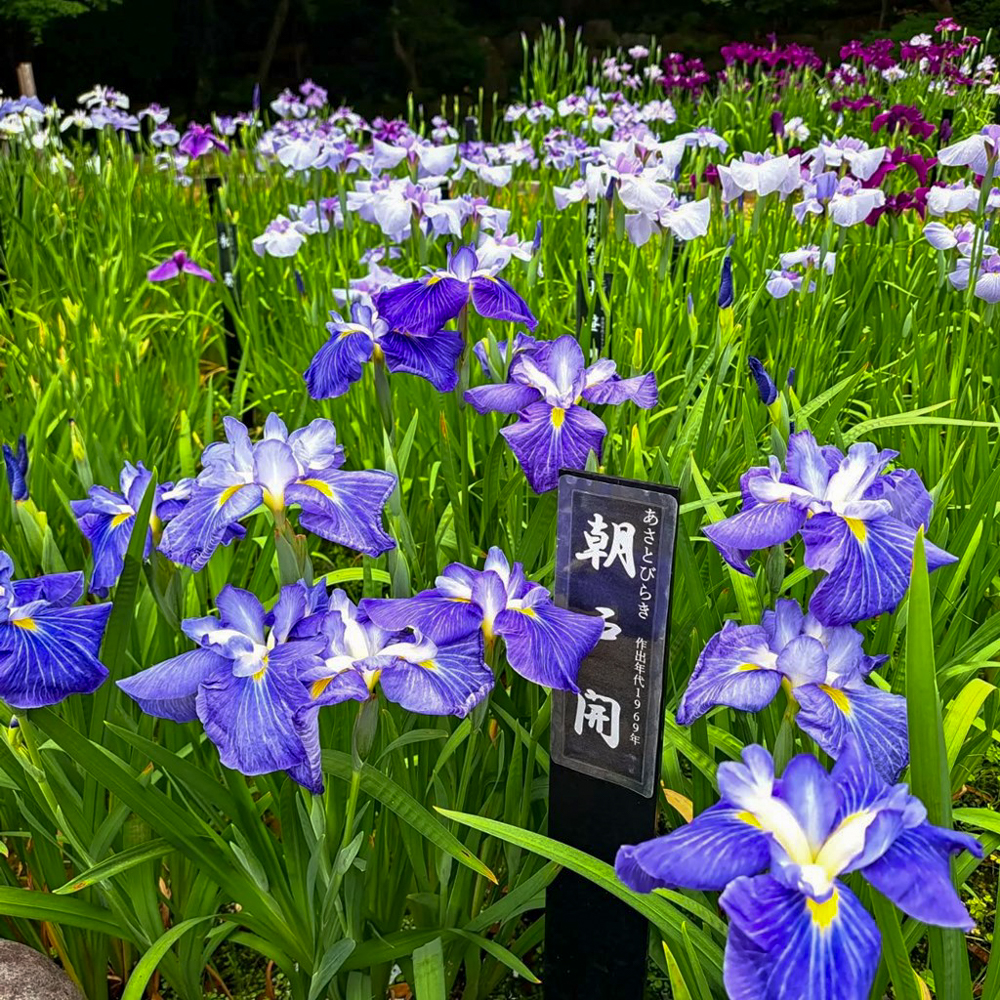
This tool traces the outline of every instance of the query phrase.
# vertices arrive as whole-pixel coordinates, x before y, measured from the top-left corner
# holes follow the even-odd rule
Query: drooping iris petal
[[[202,569],[208,562],[211,556],[237,522],[262,504],[262,489],[254,483],[210,482],[211,477],[199,478],[184,509],[165,527],[159,548],[171,560],[191,566],[196,571]]]
[[[89,694],[96,690],[109,674],[97,657],[112,605],[106,604],[73,607],[43,606],[30,609],[30,614],[21,614],[0,624],[0,697],[14,708],[25,709],[53,705],[74,694]]]
[[[498,384],[490,384],[474,387],[465,392],[464,399],[480,414],[495,412],[510,414],[518,412],[540,399],[541,393],[533,387],[510,382]]]
[[[722,630],[711,638],[699,657],[693,673],[677,710],[677,723],[688,725],[715,706],[724,705],[745,711],[759,711],[773,700],[781,686],[782,675],[775,667],[777,658],[770,649],[764,629],[758,626],[738,626],[734,621],[727,621]]]
[[[463,717],[490,692],[494,683],[493,673],[483,661],[483,642],[481,632],[453,643],[438,646],[432,658],[415,663],[397,656],[391,665],[382,670],[379,682],[387,698],[409,711],[430,715],[452,715]]]
[[[92,592],[99,596],[105,596],[118,580],[131,537],[134,515],[123,514],[107,515],[93,509],[90,500],[70,502],[81,530],[90,543],[93,559],[94,569],[90,584]]]
[[[512,668],[529,680],[554,689],[578,692],[577,679],[582,661],[595,647],[603,632],[604,622],[601,617],[585,615],[555,606],[545,588],[537,587],[525,598],[524,607],[519,609],[511,608],[500,611],[495,618],[494,631],[505,639],[507,659]]]
[[[305,761],[305,750],[293,724],[294,714],[306,703],[308,695],[285,656],[279,657],[282,646],[270,653],[270,661],[257,675],[236,677],[232,672],[221,671],[208,677],[199,687],[196,698],[197,712],[208,736],[218,748],[222,764],[249,776],[295,767]],[[291,657],[297,655],[293,647]]]
[[[388,288],[377,294],[376,303],[379,313],[394,330],[422,334],[432,334],[442,329],[448,321],[456,317],[468,300],[469,292],[467,285],[454,277],[434,275],[428,278]]]
[[[933,506],[933,500],[914,469],[895,470],[877,478],[865,493],[865,499],[882,499],[889,502],[894,517],[913,528],[923,527],[928,529]]]
[[[903,832],[880,858],[862,869],[863,877],[904,912],[917,920],[939,926],[970,930],[975,926],[973,921],[952,885],[949,858],[965,850],[980,858],[984,851],[976,839],[968,835],[925,824]]]
[[[829,574],[817,587],[810,601],[810,610],[822,624],[830,626],[852,623],[894,610],[908,587],[916,529],[891,517],[883,517],[865,521],[831,514],[817,514],[802,525],[801,531],[805,547],[805,564],[811,569],[826,569]],[[955,561],[955,557],[929,542],[925,543],[929,571]]]
[[[147,273],[147,280],[154,282],[158,282],[170,280],[178,276],[181,269],[180,264],[173,256],[168,258]]]
[[[799,705],[796,724],[815,740],[834,760],[840,757],[848,738],[852,735],[857,739],[882,778],[889,783],[895,782],[908,760],[907,714],[905,698],[880,689],[871,684],[854,684],[842,687],[822,683],[804,685],[795,689],[794,696]]]
[[[534,330],[538,322],[523,299],[505,279],[494,276],[477,275],[471,279],[471,297],[473,305],[479,315],[485,318],[522,323],[530,330]]]
[[[197,720],[196,697],[199,686],[217,671],[225,671],[231,668],[231,662],[208,649],[197,649],[179,655],[148,668],[130,677],[118,681],[117,685],[137,703],[146,714],[179,722],[190,722]]]
[[[381,337],[379,345],[385,357],[387,367],[391,372],[412,374],[425,378],[440,392],[448,392],[454,389],[458,381],[457,365],[463,349],[462,336],[456,331],[440,330],[432,334],[420,335],[398,332],[388,332]]]
[[[362,331],[345,330],[332,335],[311,360],[304,377],[310,396],[315,399],[335,398],[347,392],[351,385],[362,378],[365,364],[372,358],[374,342]]]
[[[384,629],[395,631],[411,628],[418,629],[436,643],[445,644],[481,631],[484,617],[483,610],[468,598],[445,596],[436,589],[422,592],[410,598],[398,599],[366,599],[361,601],[360,608],[371,620]]]
[[[545,400],[528,405],[521,413],[519,421],[500,430],[522,468],[531,487],[537,494],[556,488],[559,468],[584,469],[590,450],[600,457],[603,440],[608,430],[597,416],[580,406],[572,405],[566,408],[550,406]]]
[[[57,607],[68,607],[74,604],[83,596],[84,590],[83,574],[77,571],[50,575],[13,581],[12,586],[16,605],[22,605],[41,600]],[[0,552],[0,572],[3,572],[3,563],[7,558],[6,553]]]
[[[867,997],[877,968],[880,952],[880,935],[873,919],[846,886],[836,882],[833,895],[822,903],[785,886],[768,874],[749,878],[739,878],[732,882],[720,898],[720,904],[731,920],[724,962],[724,981],[730,1000],[858,1000]]]
[[[807,513],[805,509],[785,500],[759,503],[730,517],[703,527],[703,532],[716,546],[729,564],[746,575],[753,575],[742,553],[786,542],[801,530],[806,521]]]
[[[644,375],[623,379],[617,376],[585,387],[582,393],[583,398],[589,402],[597,404],[621,404],[629,401],[649,410],[657,404],[658,392],[655,374],[650,372]]]
[[[705,891],[720,891],[737,877],[755,875],[766,868],[770,859],[769,839],[750,814],[721,803],[707,809],[669,834],[634,846],[622,846],[614,862],[617,878],[637,892],[650,892],[656,888],[687,888]]]
[[[284,491],[285,503],[300,505],[299,523],[301,527],[326,539],[349,547],[373,557],[395,547],[395,540],[384,531],[381,521],[382,511],[396,484],[395,476],[382,470],[351,472],[339,470],[323,470],[290,485]]]

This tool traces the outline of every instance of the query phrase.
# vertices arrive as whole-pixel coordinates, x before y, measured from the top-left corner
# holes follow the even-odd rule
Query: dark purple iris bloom
[[[725,309],[731,308],[734,302],[734,286],[732,272],[732,258],[727,254],[723,261],[718,294],[718,308]]]
[[[927,185],[930,171],[937,163],[937,159],[933,157],[924,157],[917,153],[907,153],[903,147],[897,146],[889,150],[881,164],[871,176],[863,182],[863,186],[867,188],[881,187],[887,176],[904,166],[910,166],[917,175],[919,183],[922,187]]]
[[[157,282],[170,280],[177,277],[183,273],[191,274],[212,283],[216,280],[211,273],[190,259],[184,251],[178,251],[151,270],[147,274],[148,281]]]
[[[928,527],[934,503],[914,469],[882,473],[898,452],[877,449],[872,443],[853,443],[846,456],[833,446],[820,447],[809,430],[790,435],[784,471],[776,457],[771,457],[769,467],[753,467],[742,477],[743,511],[703,528],[725,560],[739,572],[752,575],[746,560],[749,552],[784,543],[800,533],[805,544],[805,565],[814,570],[828,572],[811,597],[810,610],[825,626],[847,625],[894,609],[908,587],[916,529]],[[955,561],[955,557],[929,542],[925,545],[929,571]]]
[[[178,150],[194,160],[213,150],[218,150],[227,155],[229,154],[229,147],[216,135],[211,126],[190,123],[186,132],[178,144]]]
[[[340,396],[362,377],[365,364],[375,359],[384,361],[389,371],[413,374],[425,378],[441,392],[451,391],[458,383],[457,363],[463,348],[462,336],[456,331],[442,330],[426,335],[391,331],[387,322],[381,317],[369,298],[365,297],[351,306],[351,322],[345,322],[339,313],[330,312],[333,321],[326,324],[331,337],[315,355],[304,376],[310,394],[315,400]]]
[[[14,708],[37,708],[56,704],[71,695],[93,693],[103,682],[109,672],[97,658],[112,604],[72,606],[84,595],[83,573],[73,572],[13,581],[13,562],[6,552],[0,550],[0,698]]]
[[[480,269],[477,254],[471,246],[465,246],[452,255],[449,247],[447,267],[418,280],[387,289],[378,295],[376,302],[379,312],[393,330],[420,334],[437,333],[470,302],[480,316],[485,318],[524,323],[532,331],[538,323],[527,305],[510,284],[487,269]]]
[[[658,392],[654,373],[623,379],[617,374],[614,360],[602,359],[587,368],[579,342],[572,336],[565,335],[553,341],[543,342],[517,356],[511,366],[508,383],[479,386],[466,391],[465,398],[480,414],[495,412],[518,415],[517,422],[501,430],[526,475],[529,485],[537,494],[556,488],[560,468],[583,469],[591,450],[599,457],[607,429],[601,419],[581,405],[582,401],[598,404],[619,404],[630,401],[648,410],[656,405]]]
[[[762,403],[769,406],[778,398],[778,391],[775,384],[759,359],[750,355],[747,360],[748,366],[755,381]]]
[[[521,563],[510,564],[500,548],[491,548],[480,572],[458,563],[449,564],[435,582],[435,587],[405,599],[364,599],[359,608],[373,623],[387,630],[416,629],[437,644],[448,644],[481,633],[490,648],[498,637],[504,639],[509,666],[530,681],[558,690],[578,691],[577,678],[582,662],[601,638],[605,621],[597,616],[589,616],[558,607],[545,587],[526,579]]]
[[[872,133],[878,133],[884,126],[889,133],[894,133],[901,130],[925,140],[936,131],[933,123],[927,121],[917,107],[897,104],[875,116],[872,121]]]
[[[677,722],[686,726],[720,704],[751,713],[764,709],[784,686],[798,707],[794,722],[836,760],[842,753],[851,735],[857,739],[883,780],[894,782],[908,761],[907,711],[905,698],[866,682],[867,677],[888,657],[869,657],[862,651],[863,636],[849,625],[827,628],[810,613],[804,614],[795,600],[778,600],[774,611],[764,611],[760,625],[738,625],[731,620],[709,640],[698,660],[677,712]]]
[[[28,460],[26,436],[22,433],[17,440],[16,452],[7,444],[3,444],[2,451],[9,485],[14,502],[22,502],[29,499],[29,494],[27,482],[28,466]]]
[[[904,785],[889,786],[879,775],[856,744],[851,743],[829,773],[808,753],[794,757],[778,779],[770,753],[755,744],[743,750],[742,762],[726,761],[718,767],[719,802],[668,835],[619,850],[615,866],[618,878],[636,891],[649,892],[658,887],[724,891],[719,901],[729,920],[723,980],[730,1000],[823,996],[829,1000],[857,1000],[868,996],[880,959],[879,927],[841,876],[854,871],[916,922],[968,930],[975,926],[952,883],[949,858],[965,850],[980,858],[983,849],[973,836],[928,824],[926,808]]]
[[[293,627],[311,611],[307,587],[302,582],[283,587],[273,610],[268,614],[253,593],[226,585],[215,598],[219,616],[184,619],[181,628],[199,648],[166,660],[117,683],[149,715],[181,722],[201,721],[209,738],[217,746],[222,764],[249,776],[305,765],[308,755],[294,723],[296,712],[308,702],[308,692],[299,675],[320,666],[326,642],[321,637],[292,638]]]

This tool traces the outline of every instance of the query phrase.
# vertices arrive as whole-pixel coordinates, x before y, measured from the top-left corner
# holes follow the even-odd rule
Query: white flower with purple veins
[[[100,85],[96,85],[92,90],[80,95],[77,99],[79,103],[91,108],[102,106],[119,108],[124,110],[129,108],[130,102],[128,97],[112,88]]]
[[[804,123],[803,118],[798,116],[790,119],[784,124],[784,134],[787,138],[799,141],[804,141],[808,139],[810,135],[810,129]]]
[[[895,66],[891,66],[881,71],[881,75],[885,81],[891,83],[898,82],[907,78],[909,74],[899,66]]]
[[[649,56],[649,50],[646,46],[640,45],[634,45],[627,50],[630,57],[634,60],[638,60],[643,59]]]
[[[708,198],[696,201],[682,202],[671,190],[670,197],[653,211],[648,213],[626,214],[625,225],[630,241],[637,246],[642,246],[654,235],[664,230],[671,232],[681,240],[689,241],[706,235],[711,213],[711,202]]]
[[[527,106],[523,104],[514,104],[507,107],[504,116],[504,121],[508,123],[513,123],[521,119],[527,112]]]
[[[268,255],[281,258],[294,256],[305,242],[306,236],[302,226],[283,215],[279,215],[268,225],[263,234],[253,239],[252,244],[254,251],[260,256]]]
[[[774,193],[785,197],[803,185],[799,166],[800,156],[790,157],[786,154],[776,156],[769,152],[762,153],[744,152],[742,160],[732,160],[728,166],[719,166],[718,170],[722,186],[723,201],[728,203],[747,193],[753,193],[762,198]]]
[[[964,182],[959,182],[951,185],[931,187],[927,195],[927,209],[930,215],[941,216],[976,209],[980,193],[975,186],[968,185]]]
[[[940,222],[931,222],[924,226],[923,236],[933,247],[940,250],[957,249],[961,256],[970,257],[979,248],[977,243],[982,243],[981,252],[983,257],[997,253],[997,248],[985,243],[986,233],[970,222],[951,228]]]
[[[175,147],[179,142],[181,137],[177,129],[168,124],[164,127],[156,127],[150,134],[150,142],[157,147]]]
[[[650,64],[643,68],[643,74],[648,80],[653,81],[658,80],[664,76],[664,72],[662,68],[654,64]]]
[[[583,115],[587,114],[589,107],[587,100],[581,95],[571,94],[566,97],[559,100],[556,106],[557,112],[560,117],[570,117],[576,115]]]
[[[829,203],[829,214],[834,223],[843,227],[849,227],[863,222],[874,209],[884,206],[886,198],[884,192],[878,188],[862,188],[861,182],[848,178],[842,178]]]
[[[506,235],[501,231],[494,234],[481,233],[476,251],[481,269],[497,274],[505,268],[513,257],[526,262],[533,258],[533,242],[529,240],[521,240],[517,234]]]
[[[141,120],[146,117],[150,118],[156,126],[161,126],[168,120],[170,111],[169,107],[165,108],[155,103],[151,103],[149,106],[142,109],[138,112],[138,118]]]
[[[476,163],[463,157],[458,170],[454,175],[456,180],[460,180],[466,172],[470,172],[487,184],[494,187],[505,187],[510,181],[512,177],[512,166],[508,164],[502,164]]]
[[[846,164],[851,174],[862,181],[867,180],[878,170],[884,160],[887,149],[885,146],[870,148],[865,141],[848,136],[843,136],[834,141],[824,138],[819,145],[803,154],[803,160],[811,163],[811,170],[814,176],[830,169],[836,169]]]
[[[708,126],[700,126],[694,130],[679,135],[675,138],[682,141],[689,146],[696,146],[700,148],[712,148],[724,154],[728,148],[729,143],[712,128]]]
[[[973,294],[978,298],[990,304],[1000,303],[1000,254],[994,252],[981,260],[974,286]],[[966,290],[972,279],[972,260],[968,258],[960,258],[956,264],[956,270],[948,275],[948,279],[956,290]]]
[[[994,173],[997,173],[997,162],[1000,155],[1000,124],[991,124],[982,128],[980,132],[941,149],[937,154],[939,162],[947,166],[961,166],[970,167],[976,175],[986,175],[989,164],[993,164]]]

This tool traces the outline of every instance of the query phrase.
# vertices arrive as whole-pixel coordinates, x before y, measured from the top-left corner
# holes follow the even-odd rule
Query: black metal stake
[[[216,226],[220,274],[223,282],[229,290],[234,300],[238,300],[238,287],[234,273],[238,250],[236,240],[235,226],[222,217],[219,194],[222,182],[219,176],[209,176],[204,179],[208,198],[210,215],[216,220]],[[242,344],[238,335],[234,316],[228,303],[224,298],[223,311],[227,367],[231,384],[235,386],[243,354]]]
[[[663,696],[679,494],[675,488],[564,470],[559,481],[555,595],[557,603],[573,610],[603,615],[605,632],[579,674],[580,694],[553,691],[549,816],[549,836],[611,864],[620,846],[649,840],[655,833],[656,796],[663,735]],[[641,1000],[645,987],[648,930],[645,918],[583,877],[564,869],[546,891],[545,1000]]]

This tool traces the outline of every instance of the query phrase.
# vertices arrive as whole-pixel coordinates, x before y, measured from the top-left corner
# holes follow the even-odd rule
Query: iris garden
[[[405,982],[420,998],[488,998],[513,977],[529,996],[541,970],[545,887],[567,865],[650,918],[650,960],[678,999],[846,1000],[1000,995],[1000,959],[991,956],[997,723],[998,421],[1000,78],[986,45],[946,18],[931,36],[849,44],[831,66],[799,46],[728,45],[722,75],[653,44],[594,58],[560,27],[525,45],[520,100],[407,108],[398,118],[366,121],[311,82],[207,123],[183,123],[101,86],[65,110],[25,98],[1,102],[0,428],[9,494],[0,503],[0,915],[6,933],[57,957],[88,997],[204,996],[225,953],[255,954],[288,997],[362,1000]],[[583,856],[546,837],[551,690],[572,691],[606,624],[552,601],[558,471],[589,470],[681,487],[658,836],[605,860]]]

